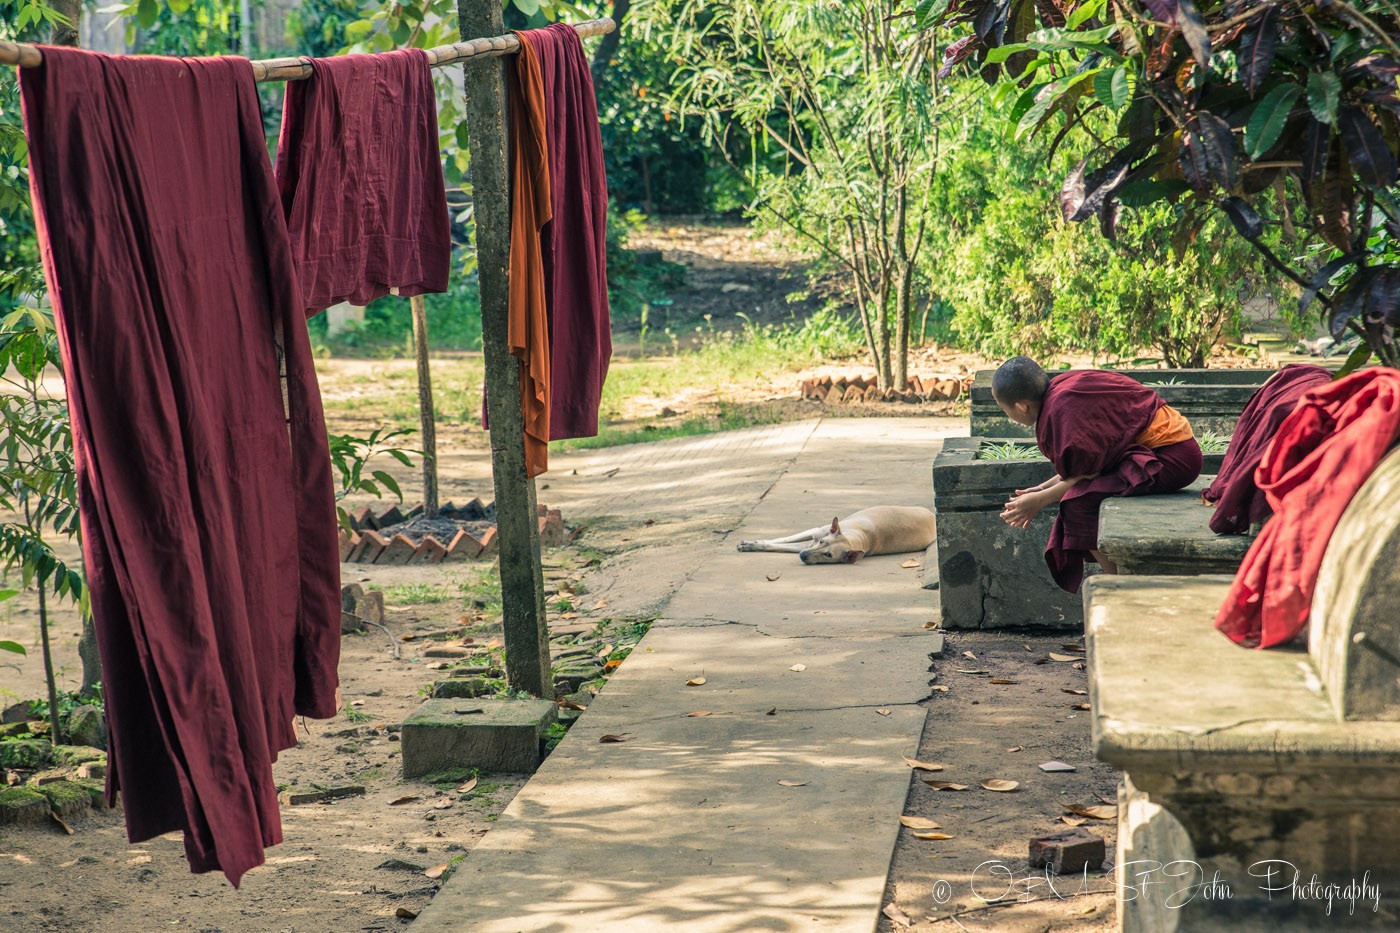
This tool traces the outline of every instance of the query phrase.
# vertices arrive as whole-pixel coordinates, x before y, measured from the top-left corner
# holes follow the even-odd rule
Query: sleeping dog
[[[843,520],[833,519],[829,528],[822,526],[782,538],[740,542],[738,551],[771,551],[797,553],[805,564],[853,563],[868,555],[891,554],[925,550],[936,538],[935,515],[926,508],[881,506],[860,510]]]

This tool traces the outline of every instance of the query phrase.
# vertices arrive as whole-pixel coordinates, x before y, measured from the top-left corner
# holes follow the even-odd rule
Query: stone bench
[[[1329,545],[1314,596],[1308,648],[1249,650],[1236,646],[1213,628],[1231,577],[1097,576],[1084,589],[1095,755],[1124,770],[1119,799],[1117,878],[1120,928],[1126,931],[1400,929],[1400,624],[1400,455],[1398,450],[1385,460],[1349,506]]]
[[[1187,417],[1198,434],[1207,431],[1223,436],[1230,436],[1241,413],[1252,395],[1275,371],[1266,369],[1122,369],[1117,371],[1153,388],[1174,408]],[[970,433],[974,436],[1005,437],[1032,437],[1032,428],[1012,423],[1000,410],[992,396],[991,385],[994,370],[983,370],[975,373],[970,393]]]
[[[1207,525],[1214,512],[1213,507],[1202,503],[1201,493],[1215,478],[1206,474],[1190,486],[1178,492],[1148,496],[1107,499],[1100,508],[1099,550],[1116,563],[1121,574],[1191,575],[1217,573],[1234,573],[1254,539],[1247,535],[1218,535]]]

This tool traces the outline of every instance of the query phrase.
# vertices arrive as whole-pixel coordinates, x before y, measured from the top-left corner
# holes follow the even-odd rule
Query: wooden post
[[[505,59],[464,64],[465,120],[469,137],[487,391],[487,410],[491,440],[502,591],[506,673],[509,686],[542,698],[552,698],[552,680],[539,545],[535,484],[526,472],[519,362],[508,350],[508,272],[510,221],[510,179],[507,161]],[[501,35],[503,31],[501,0],[457,0],[462,40]]]
[[[410,298],[412,316],[414,345],[417,368],[422,450],[422,470],[425,518],[437,518],[439,513],[438,476],[436,457],[435,428],[435,417],[429,360],[429,349],[424,298],[420,295]]]

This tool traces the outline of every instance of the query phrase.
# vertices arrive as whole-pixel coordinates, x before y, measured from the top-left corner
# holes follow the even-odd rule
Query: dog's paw
[[[737,550],[743,552],[752,552],[760,550],[760,542],[756,541],[741,541],[737,546]]]

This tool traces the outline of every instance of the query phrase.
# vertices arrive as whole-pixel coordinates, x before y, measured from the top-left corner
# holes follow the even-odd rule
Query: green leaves
[[[149,29],[154,26],[159,14],[159,8],[156,0],[139,0],[136,9],[136,17],[138,25],[144,29]]]
[[[1313,115],[1319,122],[1330,125],[1335,124],[1341,90],[1341,79],[1333,72],[1311,72],[1308,77],[1307,90],[1308,103]]]
[[[1096,99],[1115,110],[1121,109],[1130,102],[1132,91],[1128,67],[1119,67],[1100,71],[1094,77],[1094,92]]]
[[[1304,91],[1295,84],[1280,84],[1268,93],[1256,106],[1245,129],[1245,142],[1246,150],[1251,159],[1258,159],[1276,143],[1286,125],[1295,103]]]
[[[927,28],[946,12],[950,4],[950,0],[919,0],[915,8],[915,21],[917,26],[920,30]]]

